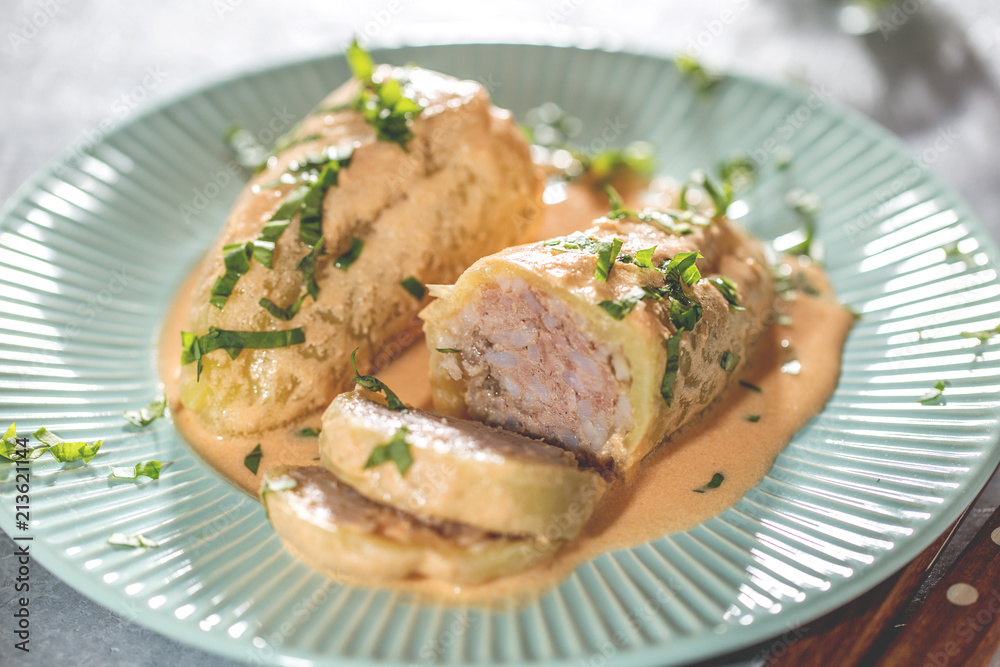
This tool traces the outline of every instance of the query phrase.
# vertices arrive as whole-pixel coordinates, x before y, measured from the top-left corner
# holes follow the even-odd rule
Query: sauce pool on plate
[[[687,530],[731,507],[764,478],[780,452],[800,429],[821,410],[838,383],[843,344],[855,318],[837,302],[821,270],[804,263],[792,267],[801,272],[817,294],[798,293],[793,300],[780,302],[779,319],[762,334],[738,379],[695,422],[681,429],[643,460],[626,480],[613,482],[581,535],[566,544],[551,561],[531,570],[483,584],[460,587],[448,583],[425,580],[398,582],[395,586],[421,598],[448,602],[505,605],[529,599],[557,584],[582,563],[606,551],[636,546],[675,532]],[[299,431],[318,428],[322,410],[271,431],[241,436],[220,436],[205,429],[194,415],[183,408],[177,394],[180,371],[180,331],[186,326],[194,278],[183,285],[166,319],[161,336],[159,367],[175,424],[195,451],[222,475],[248,493],[257,495],[263,471],[278,465],[319,465],[317,439]],[[429,351],[420,337],[377,374],[406,404],[432,410],[428,370]],[[590,220],[590,216],[580,216],[583,195],[571,186],[569,199],[548,209],[546,229],[571,230],[573,220]],[[262,454],[257,475],[244,465],[244,459],[259,443]]]

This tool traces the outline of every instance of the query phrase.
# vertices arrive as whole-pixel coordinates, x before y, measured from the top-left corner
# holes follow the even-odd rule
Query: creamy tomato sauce
[[[823,408],[839,379],[842,348],[854,317],[838,304],[821,270],[795,263],[820,295],[801,294],[791,301],[777,303],[782,318],[762,335],[739,379],[760,389],[759,393],[736,382],[696,421],[671,437],[642,461],[628,481],[613,482],[581,535],[564,546],[551,561],[532,570],[484,584],[460,587],[437,581],[404,581],[394,585],[419,597],[459,604],[507,604],[530,599],[558,583],[580,564],[604,552],[639,545],[671,533],[690,529],[733,505],[762,480],[792,436]],[[178,395],[180,346],[179,331],[186,327],[194,278],[182,287],[165,323],[161,338],[160,369],[174,422],[193,448],[222,475],[248,493],[257,494],[264,470],[277,465],[318,465],[317,438],[297,435],[302,428],[319,429],[321,410],[280,428],[248,436],[219,436],[206,430],[181,404]],[[409,405],[432,409],[428,372],[429,352],[420,337],[402,355],[376,374]],[[601,200],[571,186],[569,199],[548,209],[544,237],[585,228],[604,210]],[[263,454],[256,476],[244,466],[244,457],[260,443]],[[789,361],[799,361],[798,375],[781,371]],[[717,473],[724,477],[717,488],[704,488]]]

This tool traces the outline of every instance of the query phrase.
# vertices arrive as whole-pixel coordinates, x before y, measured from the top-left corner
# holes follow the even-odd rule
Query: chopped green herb
[[[634,287],[618,301],[605,300],[597,304],[616,320],[620,320],[630,313],[641,300],[648,297],[647,290],[641,287]]]
[[[555,238],[545,241],[543,245],[559,251],[579,251],[597,255],[597,263],[594,276],[597,280],[606,281],[612,266],[622,247],[622,241],[617,238],[607,241],[598,241],[579,232],[574,232],[568,236]]]
[[[719,75],[706,69],[698,60],[689,55],[683,54],[676,56],[675,60],[678,71],[695,85],[696,89],[702,92],[708,91],[717,84],[720,79]]]
[[[304,329],[300,327],[286,330],[270,331],[232,331],[210,327],[209,332],[201,336],[188,332],[181,331],[182,346],[181,365],[186,365],[193,362],[197,363],[197,374],[196,379],[200,379],[203,364],[202,356],[222,348],[233,360],[245,349],[272,349],[305,343]]]
[[[788,300],[794,299],[796,290],[812,296],[819,296],[821,293],[815,286],[811,284],[803,271],[793,269],[786,264],[779,268],[774,274],[774,280],[775,290],[783,299]],[[789,272],[787,274],[782,271],[787,267]]]
[[[688,211],[659,210],[645,209],[638,211],[626,208],[617,192],[609,185],[605,185],[605,191],[608,196],[611,208],[606,217],[610,220],[621,220],[627,218],[635,218],[641,221],[657,225],[666,231],[682,235],[693,233],[690,223],[702,226],[706,226],[711,223],[701,215]]]
[[[750,189],[756,183],[758,171],[756,162],[746,153],[738,153],[719,165],[719,174],[722,181],[724,190],[728,187],[729,191],[735,193],[743,192]]]
[[[746,309],[738,304],[738,288],[735,282],[723,274],[713,279],[710,279],[710,282],[715,285],[729,304],[730,310],[735,311],[743,311]]]
[[[357,348],[351,353],[351,362],[355,375],[353,382],[373,392],[384,392],[387,402],[387,406],[390,410],[399,411],[404,411],[407,409],[404,403],[382,382],[373,376],[364,376],[360,375],[357,368],[356,359]]]
[[[65,442],[53,434],[45,427],[41,427],[32,434],[35,439],[43,444],[45,448],[35,448],[29,458],[35,458],[47,450],[58,462],[67,462],[79,460],[83,460],[85,464],[90,462],[102,446],[103,439],[91,444],[83,442]]]
[[[745,421],[756,423],[760,421],[761,415],[747,415],[745,419],[747,420]]]
[[[150,539],[140,534],[130,535],[115,532],[109,535],[107,539],[108,544],[115,546],[120,546],[134,548],[155,548],[160,546],[160,543]]]
[[[635,264],[643,268],[655,268],[654,264],[651,262],[657,246],[654,246],[649,248],[637,251],[635,255]]]
[[[317,437],[320,435],[320,431],[316,429],[312,428],[303,428],[298,431],[297,434],[300,437]]]
[[[745,381],[739,379],[739,384],[745,388],[760,393],[763,391],[760,387]]]
[[[701,279],[701,275],[696,265],[696,260],[703,257],[698,251],[679,253],[669,260],[664,266],[663,271],[668,281],[680,279],[689,286],[693,286]]]
[[[354,77],[361,81],[369,81],[374,73],[375,66],[373,60],[364,48],[360,46],[355,38],[348,48],[345,55]]]
[[[375,447],[364,466],[367,469],[389,461],[395,464],[401,476],[405,474],[413,462],[408,443],[406,442],[407,426],[402,426],[396,432],[388,443]]]
[[[785,251],[793,254],[810,257],[812,256],[816,230],[816,218],[821,206],[819,196],[796,187],[785,195],[785,202],[798,216],[802,223],[802,231],[803,241]]]
[[[734,370],[739,364],[741,357],[738,355],[729,351],[725,351],[720,360],[720,365],[723,370],[730,372]]]
[[[253,242],[226,245],[222,249],[225,269],[225,273],[221,276],[217,277],[213,285],[209,302],[221,311],[239,279],[250,267],[249,260],[253,252]]]
[[[627,172],[642,178],[651,176],[655,172],[656,161],[652,145],[643,141],[633,141],[623,148],[609,147],[597,152],[591,153],[577,149],[569,149],[571,153],[580,164],[583,173],[594,179],[598,183],[606,183],[614,177],[618,172]]]
[[[620,174],[632,174],[639,178],[647,178],[655,172],[655,152],[652,145],[644,141],[634,141],[623,147],[608,147],[594,152],[569,143],[570,139],[578,135],[583,125],[579,119],[567,113],[554,103],[548,102],[527,112],[525,117],[529,123],[521,128],[531,143],[552,153],[563,152],[569,153],[573,160],[564,168],[561,177],[567,181],[587,176],[595,186],[606,184]]]
[[[307,294],[302,294],[291,304],[285,308],[280,307],[268,298],[261,298],[258,304],[276,318],[285,321],[291,320],[296,315],[304,301]]]
[[[166,397],[161,395],[160,397],[152,401],[144,407],[137,410],[128,410],[123,413],[125,419],[137,426],[144,427],[156,420],[164,416],[166,405]]]
[[[34,458],[38,458],[30,456],[33,450],[29,450],[26,445],[26,439],[24,439],[25,445],[19,446],[15,423],[13,423],[7,428],[0,441],[0,456],[6,459],[13,461]]]
[[[703,309],[699,303],[690,299],[672,298],[669,309],[671,322],[681,331],[692,331],[703,314]]]
[[[247,129],[234,123],[224,132],[223,139],[227,146],[234,155],[238,163],[245,169],[255,172],[262,170],[266,165],[270,152],[262,145],[258,141],[254,134]]]
[[[301,211],[305,196],[310,190],[309,185],[301,185],[290,193],[265,225],[253,244],[253,255],[254,259],[269,269],[273,269],[273,255],[276,243],[296,214]]]
[[[352,105],[374,129],[378,140],[397,143],[403,150],[407,150],[407,144],[413,136],[412,129],[412,120],[423,112],[423,107],[420,103],[404,95],[400,82],[391,78],[378,83],[373,79],[374,62],[355,39],[347,51],[347,59],[354,75],[363,85]]]
[[[322,233],[322,210],[325,197],[330,188],[338,185],[339,179],[340,162],[333,160],[325,165],[319,173],[316,180],[304,195],[301,208],[300,225],[300,240],[311,250],[320,240]]]
[[[623,243],[619,238],[614,238],[610,241],[601,241],[599,247],[597,254],[597,263],[594,276],[597,280],[606,281],[611,270],[612,266],[620,251]]]
[[[777,170],[782,171],[788,170],[792,163],[795,157],[794,152],[786,146],[782,146],[776,151],[775,156],[776,160],[775,165]]]
[[[359,237],[353,237],[350,248],[335,260],[334,266],[339,269],[345,271],[358,259],[364,247],[364,243]]]
[[[255,475],[257,475],[262,455],[261,443],[258,443],[254,448],[244,459],[244,466]]]
[[[720,184],[716,184],[704,170],[698,169],[692,172],[688,180],[688,188],[692,185],[697,187],[704,191],[712,201],[714,206],[714,212],[713,217],[720,217],[725,215],[733,200],[732,186],[730,182],[725,181]],[[686,195],[682,204],[683,209],[686,205]]]
[[[315,274],[319,257],[325,252],[325,238],[321,236],[308,254],[301,259],[296,269],[301,273],[302,280],[307,294],[312,297],[314,301],[318,298],[319,286],[315,278]]]
[[[928,404],[937,401],[943,394],[947,385],[947,381],[938,380],[933,388],[916,400],[922,404]]]
[[[559,251],[564,251],[577,250],[587,252],[591,254],[597,254],[599,250],[600,242],[579,232],[574,232],[567,236],[554,238],[543,242],[543,246],[550,247]]]
[[[981,344],[984,344],[995,336],[1000,335],[1000,324],[992,329],[974,332],[961,332],[960,335],[965,338],[974,338],[979,340]]]
[[[662,397],[666,400],[668,406],[671,405],[673,397],[673,390],[679,369],[680,361],[680,345],[682,341],[683,331],[679,331],[668,339],[666,344],[667,360],[665,369],[661,384],[660,392]]]
[[[700,488],[693,490],[697,493],[704,493],[708,490],[718,488],[722,484],[724,480],[724,476],[720,473],[715,473],[711,479],[707,484]]]
[[[460,354],[461,350],[456,349],[452,348],[436,348],[437,352],[448,354]]]
[[[411,276],[401,281],[401,286],[415,298],[419,301],[422,301],[428,289],[418,280],[415,277]]]
[[[133,468],[123,467],[111,467],[111,477],[126,479],[137,479],[141,476],[145,476],[155,480],[159,478],[162,464],[161,461],[154,460],[152,461],[145,461],[138,463]]]
[[[626,207],[618,192],[610,185],[606,185],[604,189],[609,200],[610,210],[606,217],[613,220],[620,220],[631,215],[632,211]]]

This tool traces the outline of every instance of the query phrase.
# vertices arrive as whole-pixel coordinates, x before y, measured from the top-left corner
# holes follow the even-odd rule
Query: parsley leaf
[[[310,252],[300,260],[297,269],[300,272],[307,294],[315,300],[318,298],[319,287],[315,277],[316,268],[319,256],[323,254],[325,250],[325,239],[321,235]]]
[[[821,205],[819,197],[800,188],[796,188],[785,194],[785,202],[798,216],[802,224],[802,241],[796,245],[786,250],[786,252],[797,255],[811,257],[813,253],[813,245],[815,241],[816,225],[816,218],[819,212]]]
[[[620,251],[623,244],[621,240],[617,238],[607,241],[601,241],[587,236],[580,232],[575,232],[567,236],[546,240],[543,245],[559,251],[580,251],[598,256],[594,277],[598,280],[606,281],[612,266]]]
[[[635,253],[634,262],[636,265],[642,268],[655,268],[654,264],[651,262],[657,246],[654,246],[649,248],[640,250]]]
[[[354,77],[361,81],[370,81],[374,72],[375,66],[373,60],[364,48],[360,46],[355,38],[348,48],[345,55],[351,70]]]
[[[339,183],[340,161],[330,160],[320,171],[315,182],[310,186],[303,198],[301,209],[300,226],[300,240],[311,250],[318,242],[322,236],[322,214],[323,202],[329,189]]]
[[[722,295],[729,304],[730,310],[735,311],[743,311],[746,309],[738,304],[738,288],[735,282],[731,279],[723,275],[721,275],[709,281],[716,286]]]
[[[720,360],[720,365],[723,370],[730,372],[734,370],[738,365],[741,359],[740,355],[738,355],[727,350],[723,354]]]
[[[293,217],[301,211],[304,198],[311,188],[307,185],[301,185],[290,193],[265,225],[253,244],[253,258],[269,269],[273,269],[273,255],[276,243],[291,221]]]
[[[643,222],[654,224],[669,232],[682,235],[694,233],[690,225],[707,226],[710,222],[699,214],[689,211],[682,211],[645,209],[638,211],[625,207],[620,196],[612,186],[606,184],[605,191],[609,199],[611,209],[606,216],[609,220],[620,220],[628,218],[635,218]]]
[[[266,165],[270,152],[260,144],[254,134],[247,129],[237,124],[233,124],[228,127],[223,136],[223,140],[235,157],[238,164],[245,169],[255,172],[262,170]]]
[[[683,331],[679,331],[668,339],[666,344],[667,360],[660,390],[661,396],[665,399],[668,406],[672,404],[674,385],[678,374],[680,362],[680,346],[683,336]]]
[[[28,440],[27,437],[18,437],[15,423],[12,423],[4,433],[0,442],[0,456],[6,459],[13,461],[31,460],[36,459],[50,449],[45,446],[34,448],[28,448],[27,444]]]
[[[696,59],[689,55],[682,54],[675,57],[676,66],[681,75],[691,81],[700,92],[705,92],[709,90],[717,84],[721,77],[717,74],[708,70]]]
[[[448,354],[461,354],[461,350],[456,349],[452,348],[436,348],[437,352]]]
[[[357,348],[351,353],[351,362],[355,375],[353,382],[375,393],[384,392],[387,402],[387,406],[390,410],[397,411],[404,411],[407,409],[404,403],[382,382],[373,376],[363,376],[359,374],[356,363],[356,354],[358,350]]]
[[[567,251],[576,250],[595,254],[599,251],[600,243],[598,240],[587,236],[580,232],[574,232],[567,236],[550,239],[543,242],[544,246],[552,248],[559,251]]]
[[[630,291],[623,296],[620,300],[616,301],[607,300],[601,301],[598,305],[616,320],[620,320],[630,313],[641,300],[648,297],[647,290],[641,287],[633,287]]]
[[[103,439],[91,444],[83,442],[67,442],[62,440],[49,431],[46,427],[41,427],[31,435],[46,447],[32,450],[33,457],[29,454],[29,458],[35,458],[47,450],[58,462],[68,462],[78,460],[83,460],[85,464],[90,462],[102,446]]]
[[[623,147],[609,147],[599,150],[588,150],[569,143],[570,139],[578,135],[583,126],[579,119],[567,113],[554,103],[549,102],[529,110],[525,116],[527,123],[522,128],[528,140],[537,148],[549,153],[551,162],[562,171],[560,178],[568,181],[587,176],[594,186],[604,185],[620,174],[631,174],[641,179],[650,177],[654,173],[656,164],[654,147],[646,141],[634,141]],[[571,159],[567,162],[564,154],[568,154]]]
[[[671,321],[679,331],[692,331],[703,314],[703,309],[699,303],[690,299],[683,299],[672,298],[670,302],[670,307],[669,311]]]
[[[258,304],[276,318],[285,321],[291,320],[296,315],[308,294],[302,294],[291,304],[285,308],[280,307],[268,298],[261,298]]]
[[[221,276],[217,277],[212,287],[209,302],[221,311],[240,277],[250,269],[249,260],[253,252],[253,242],[226,245],[222,249],[225,269],[225,273]]]
[[[244,457],[244,466],[255,475],[257,475],[262,455],[261,443],[258,443],[249,454]]]
[[[350,248],[335,260],[334,266],[339,269],[345,271],[358,259],[364,247],[364,243],[359,237],[353,237]]]
[[[989,330],[974,332],[961,332],[960,335],[965,338],[974,338],[979,340],[981,344],[984,344],[995,336],[1000,335],[1000,323],[995,327]]]
[[[614,238],[610,241],[601,241],[599,247],[597,254],[597,263],[594,276],[597,280],[606,281],[608,277],[613,264],[619,253],[624,243],[618,238]]]
[[[162,463],[161,461],[154,460],[152,461],[143,461],[136,464],[133,468],[123,467],[111,467],[111,477],[126,479],[137,479],[142,475],[154,480],[159,479]]]
[[[758,393],[762,393],[764,391],[758,386],[742,380],[739,380],[739,384],[745,388]]]
[[[199,380],[203,365],[202,356],[222,348],[233,359],[237,358],[243,349],[272,349],[305,343],[304,329],[300,327],[286,330],[270,331],[238,331],[226,330],[210,327],[209,332],[201,336],[185,331],[181,332],[182,351],[181,356],[181,365],[186,365],[193,362],[197,363],[197,376]]]
[[[743,192],[750,189],[756,183],[758,172],[757,164],[747,153],[739,153],[720,163],[718,172],[723,184],[723,190],[727,189],[733,193]]]
[[[320,435],[320,431],[316,429],[310,428],[303,428],[296,433],[300,437],[317,437]]]
[[[415,277],[411,276],[401,281],[400,285],[417,300],[422,301],[428,289],[418,280]]]
[[[405,474],[413,462],[408,443],[406,442],[407,426],[402,426],[396,432],[388,443],[375,447],[365,464],[364,470],[391,461],[395,464],[401,476]]]
[[[761,415],[747,415],[745,419],[749,422],[756,423],[760,421]]]
[[[354,76],[363,84],[352,105],[355,110],[360,112],[368,123],[374,128],[377,138],[382,141],[397,143],[403,150],[407,150],[407,143],[413,138],[412,127],[412,120],[423,112],[424,107],[418,102],[404,95],[402,87],[398,80],[390,78],[381,82],[374,81],[374,64],[369,54],[354,39],[347,51],[347,58]]]
[[[722,484],[724,480],[724,476],[720,473],[715,473],[709,482],[704,486],[694,490],[694,492],[699,493],[704,493],[708,490],[718,488]]]
[[[696,265],[696,260],[703,257],[698,251],[678,253],[667,262],[663,269],[664,274],[669,281],[681,280],[689,286],[695,285],[701,278],[700,272]]]
[[[720,217],[725,215],[733,200],[732,185],[727,180],[717,185],[704,170],[696,169],[689,177],[686,187],[693,185],[703,190],[709,197],[713,203],[714,207],[713,217]],[[682,209],[686,208],[686,190],[682,190]]]
[[[937,401],[943,394],[947,386],[947,382],[942,380],[938,380],[932,389],[917,399],[918,402],[925,405]]]
[[[160,397],[152,401],[144,407],[137,410],[128,410],[123,413],[125,419],[137,426],[144,427],[164,415],[166,406],[166,397],[161,395]]]

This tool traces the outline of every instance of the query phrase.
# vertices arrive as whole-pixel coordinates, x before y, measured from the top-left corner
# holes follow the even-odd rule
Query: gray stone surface
[[[369,36],[374,44],[402,40],[449,41],[515,35],[543,40],[596,39],[626,47],[665,53],[690,48],[708,65],[775,79],[794,79],[831,88],[835,101],[866,113],[891,129],[968,200],[995,237],[1000,236],[1000,172],[995,155],[1000,141],[1000,8],[994,0],[911,0],[883,13],[875,31],[859,37],[841,29],[856,24],[858,14],[837,0],[710,0],[607,2],[595,0],[507,0],[503,2],[384,0],[336,3],[320,0],[299,0],[282,4],[247,0],[182,0],[166,3],[95,0],[0,0],[0,201],[9,196],[35,170],[106,120],[117,124],[155,102],[239,71],[341,48],[353,33]],[[12,652],[9,631],[13,602],[14,542],[0,533],[0,665],[236,665],[163,637],[90,601],[37,564],[32,567],[32,654]],[[752,664],[767,644],[712,664]],[[982,520],[1000,498],[1000,484],[994,480],[989,500],[975,515]],[[158,81],[134,93],[151,71]]]

